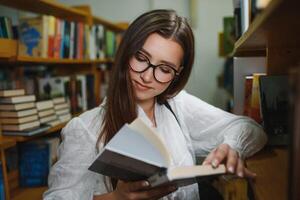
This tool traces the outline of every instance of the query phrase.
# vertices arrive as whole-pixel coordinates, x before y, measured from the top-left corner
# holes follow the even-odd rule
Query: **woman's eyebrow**
[[[176,65],[174,63],[167,61],[163,60],[159,61],[170,66],[175,69],[176,69]],[[152,58],[152,56],[148,51],[143,48],[141,48],[141,51],[147,55],[148,57]]]
[[[145,50],[146,49],[141,48],[141,51],[146,54],[147,54],[148,57],[149,55],[150,59],[152,57],[150,53]]]

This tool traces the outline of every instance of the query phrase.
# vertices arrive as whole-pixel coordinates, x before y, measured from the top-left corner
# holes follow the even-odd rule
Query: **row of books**
[[[25,95],[25,89],[19,89],[17,90],[8,90],[0,91],[0,120],[1,124],[2,134],[7,135],[26,135],[26,136],[39,133],[45,131],[51,127],[67,121],[71,119],[70,108],[68,101],[63,97],[55,98],[52,100],[40,101],[36,102],[36,98],[35,95]]]
[[[24,73],[20,76],[24,78],[12,77],[11,71],[0,70],[0,90],[3,90],[19,88],[24,88],[27,94],[31,94],[35,95],[38,100],[50,99],[63,96],[70,100],[71,110],[71,114],[76,114],[87,110],[96,107],[95,96],[95,76],[92,74],[79,74],[71,76],[54,76],[49,72],[45,72],[43,75],[38,72],[27,71],[27,68],[24,69]],[[103,82],[104,85],[101,84],[101,91],[106,91],[107,90],[102,88],[105,87],[107,83]],[[103,92],[100,93],[105,95],[105,93]],[[36,70],[39,67],[35,67]],[[100,80],[104,81],[104,78]]]
[[[107,29],[102,25],[96,25],[90,26],[81,22],[73,22],[60,19],[53,16],[42,15],[37,17],[21,18],[19,20],[19,36],[18,55],[23,56],[27,56],[47,58],[91,59],[111,57],[114,57],[117,46],[120,42],[121,36]]]
[[[265,9],[271,1],[272,0],[233,0],[234,11],[235,23],[235,34],[236,38],[239,38],[242,34],[246,32],[249,26],[249,25],[261,11]]]
[[[288,135],[288,126],[289,98],[289,83],[288,76],[270,76],[263,73],[255,73],[245,77],[245,85],[244,108],[244,115],[248,116],[254,119],[259,123],[262,124],[266,131],[270,135]],[[286,141],[279,141],[284,143],[288,141]]]

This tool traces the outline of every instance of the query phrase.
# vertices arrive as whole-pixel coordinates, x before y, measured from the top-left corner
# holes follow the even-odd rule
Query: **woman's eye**
[[[172,73],[172,69],[170,67],[166,66],[160,66],[159,69],[164,73]]]
[[[139,53],[137,53],[136,55],[135,53],[135,58],[139,61],[143,62],[147,61],[147,58],[143,55]]]

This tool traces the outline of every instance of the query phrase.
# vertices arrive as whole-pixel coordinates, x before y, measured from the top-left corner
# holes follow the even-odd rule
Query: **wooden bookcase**
[[[113,61],[112,59],[98,59],[94,60],[86,59],[65,59],[43,58],[35,58],[23,56],[19,56],[17,52],[17,47],[18,43],[16,40],[8,39],[0,39],[0,63],[16,66],[21,68],[25,65],[29,65],[33,66],[38,65],[46,65],[54,68],[57,73],[61,75],[67,74],[68,75],[84,74],[88,73],[93,74],[95,79],[94,92],[96,99],[96,104],[99,104],[101,100],[100,97],[101,75],[103,72],[98,68],[99,64],[107,63],[112,65]],[[108,29],[117,33],[125,31],[127,27],[122,24],[116,24],[95,16],[93,16],[89,6],[81,6],[69,7],[52,0],[27,0],[23,1],[15,0],[0,0],[0,5],[6,6],[20,10],[27,11],[39,14],[43,14],[50,15],[67,20],[79,22],[82,22],[89,25],[98,24],[102,24]],[[5,190],[6,200],[15,199],[13,200],[24,199],[38,200],[42,198],[42,194],[48,187],[24,188],[20,188],[16,191],[10,191],[9,185],[9,179],[19,173],[16,172],[7,173],[5,155],[5,150],[18,144],[16,143],[32,140],[59,131],[64,127],[66,123],[62,123],[39,135],[30,137],[15,136],[9,137],[0,135],[0,146],[1,160],[3,168],[3,177]]]
[[[299,66],[300,56],[300,6],[300,1],[296,0],[272,0],[265,10],[255,18],[255,20],[250,24],[249,28],[235,44],[233,55],[236,59],[242,58],[247,59],[253,59],[261,57],[265,57],[265,64],[267,75],[279,75],[288,74],[290,69]],[[254,192],[256,199],[261,200],[267,199],[282,200],[288,199],[288,190],[290,181],[288,177],[289,163],[289,147],[269,147],[264,149],[256,155],[246,161],[249,169],[257,173],[257,178],[253,185]],[[299,138],[295,132],[291,134],[294,139]],[[299,119],[294,118],[295,123],[299,123]],[[238,65],[233,68],[243,67]]]

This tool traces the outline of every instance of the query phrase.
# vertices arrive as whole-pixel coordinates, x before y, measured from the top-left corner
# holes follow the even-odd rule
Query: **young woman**
[[[172,154],[172,165],[195,165],[195,155],[207,156],[203,164],[217,166],[222,162],[226,164],[228,172],[236,174],[241,177],[252,177],[256,175],[244,168],[243,159],[253,154],[263,147],[266,141],[266,137],[262,129],[251,119],[227,113],[208,104],[182,90],[186,83],[191,72],[194,59],[194,40],[192,31],[186,20],[171,10],[155,10],[146,13],[137,18],[130,26],[126,32],[118,50],[112,74],[107,97],[100,106],[81,115],[71,120],[62,131],[62,143],[59,149],[59,160],[52,168],[49,177],[49,190],[45,192],[44,199],[91,200],[118,199],[122,200],[131,199],[199,199],[198,188],[196,184],[178,188],[172,186],[151,188],[147,181],[127,182],[116,180],[93,173],[87,169],[103,147],[125,123],[130,123],[137,117],[141,118],[150,126],[156,129]]]

